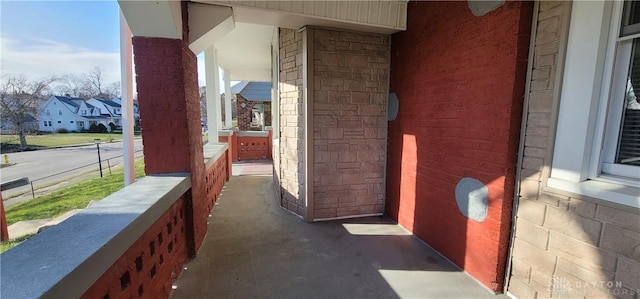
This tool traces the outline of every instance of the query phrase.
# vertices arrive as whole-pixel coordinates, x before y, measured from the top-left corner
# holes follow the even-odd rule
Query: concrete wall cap
[[[160,175],[147,176],[92,205],[58,225],[54,226],[0,255],[0,271],[5,274],[0,277],[0,298],[79,298],[147,230],[163,215],[172,204],[191,188],[190,174],[182,173]]]

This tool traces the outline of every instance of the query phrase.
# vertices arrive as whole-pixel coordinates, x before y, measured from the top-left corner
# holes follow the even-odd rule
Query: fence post
[[[110,161],[111,160],[107,159],[108,167],[110,176],[112,174],[110,165]]]
[[[35,194],[34,190],[33,181],[30,181],[31,188],[32,194],[32,199],[35,199]]]

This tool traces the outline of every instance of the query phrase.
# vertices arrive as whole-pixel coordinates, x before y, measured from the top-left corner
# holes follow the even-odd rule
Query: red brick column
[[[147,175],[156,174],[186,172],[191,172],[192,189],[187,205],[192,208],[187,218],[187,231],[192,229],[189,242],[191,254],[195,254],[202,242],[207,229],[206,222],[209,211],[205,211],[205,172],[201,131],[199,98],[197,78],[197,60],[195,55],[182,40],[161,38],[133,37],[137,89],[140,108],[141,123],[145,158],[145,171]]]
[[[5,211],[3,204],[3,200],[0,192],[0,241],[5,241],[9,239],[8,228],[6,220],[6,216]]]
[[[255,103],[246,100],[242,95],[238,94],[237,97],[237,124],[240,131],[246,131],[250,130],[251,126],[252,113],[252,109]]]

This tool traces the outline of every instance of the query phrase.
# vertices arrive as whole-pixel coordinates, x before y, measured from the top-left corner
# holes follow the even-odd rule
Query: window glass
[[[640,104],[636,95],[640,96],[640,39],[634,39],[628,74],[626,90],[622,113],[622,117],[615,161],[620,164],[636,165],[640,167]]]
[[[622,20],[621,32],[621,36],[624,36],[633,34],[640,33],[640,2],[634,1],[625,1]]]

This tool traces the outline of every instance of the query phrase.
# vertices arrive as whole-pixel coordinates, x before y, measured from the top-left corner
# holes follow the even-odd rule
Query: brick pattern
[[[208,211],[204,212],[206,205],[205,175],[203,145],[201,133],[199,91],[197,77],[197,58],[184,41],[162,38],[133,37],[137,88],[142,124],[142,130],[145,158],[145,174],[155,174],[185,172],[190,172],[192,185],[189,209],[193,235],[189,240],[191,253],[195,254],[203,241],[207,228]]]
[[[237,94],[237,101],[236,108],[238,112],[237,113],[238,129],[241,131],[247,131],[251,130],[252,108],[257,104],[262,104],[265,109],[264,116],[264,126],[271,126],[272,124],[271,103],[267,102],[257,101],[249,101],[245,99],[241,94]],[[242,106],[244,103],[244,107]]]
[[[172,290],[172,281],[180,275],[183,263],[188,259],[189,255],[186,213],[187,196],[182,196],[94,283],[84,294],[81,298],[168,298]]]
[[[541,1],[539,5],[537,31],[535,40],[529,109],[525,134],[524,159],[521,167],[522,179],[520,183],[519,206],[517,214],[514,249],[511,264],[512,268],[508,291],[517,297],[524,298],[567,296],[573,298],[581,297],[594,298],[633,298],[638,296],[640,286],[640,211],[630,212],[592,202],[587,199],[550,193],[542,190],[547,173],[545,165],[551,164],[547,160],[552,149],[548,140],[556,78],[559,74],[558,57],[563,25],[569,16],[570,1]]]
[[[141,121],[145,158],[145,173],[150,174],[185,172],[190,172],[188,115],[184,81],[185,77],[182,58],[183,46],[181,40],[157,38],[134,37],[133,42],[135,57],[135,65],[138,100],[140,108]]]
[[[229,152],[228,150],[211,165],[207,171],[207,174],[205,178],[206,190],[207,197],[206,204],[206,209],[203,210],[203,213],[206,212],[208,216],[218,198],[222,191],[224,185],[229,179],[229,175],[228,158]]]
[[[237,139],[238,159],[242,161],[251,160],[271,160],[271,140],[270,136],[264,137],[239,136]]]
[[[228,144],[228,152],[230,155],[229,157],[231,162],[235,162],[238,161],[237,141],[237,137],[238,137],[236,132],[232,132],[232,136],[219,136],[218,139],[219,142],[223,142]],[[231,164],[229,167],[230,167],[231,170]]]
[[[303,121],[304,117],[302,92],[303,88],[303,63],[302,59],[303,45],[303,34],[294,29],[280,28],[279,36],[280,52],[279,78],[280,122],[281,132],[279,140],[280,158],[280,176],[281,206],[299,215],[304,215],[304,167],[304,154]]]
[[[492,290],[502,291],[511,224],[511,207],[515,177],[523,99],[525,88],[532,10],[532,2],[509,1],[495,10],[480,17],[473,16],[466,1],[416,1],[408,3],[407,31],[393,34],[391,54],[391,91],[397,94],[399,101],[398,119],[389,122],[389,136],[387,164],[386,213]],[[464,216],[456,204],[455,190],[458,183],[464,177],[476,178],[489,188],[487,218],[480,223]]]
[[[385,167],[387,128],[387,107],[390,53],[390,37],[385,35],[330,30],[314,28],[313,32],[314,94],[314,215],[315,219],[363,215],[380,213],[384,212],[385,184]]]
[[[254,106],[255,102],[249,101],[245,99],[241,94],[237,94],[237,99],[236,103],[237,109],[237,126],[240,131],[249,131],[251,128],[252,110]]]

